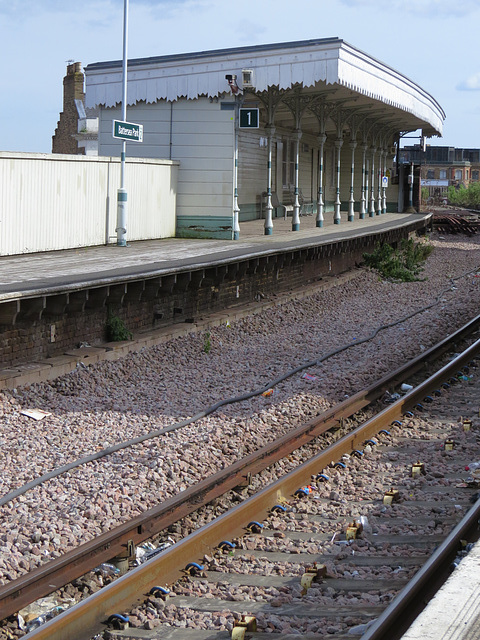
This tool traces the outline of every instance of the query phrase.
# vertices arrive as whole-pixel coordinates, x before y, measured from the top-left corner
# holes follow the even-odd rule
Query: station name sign
[[[128,122],[124,122],[116,120],[113,120],[113,137],[119,139],[132,141],[139,142],[143,142],[143,125]]]

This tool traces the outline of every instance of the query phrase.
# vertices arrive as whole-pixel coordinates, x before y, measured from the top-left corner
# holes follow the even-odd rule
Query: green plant
[[[117,316],[112,313],[109,313],[107,319],[106,325],[106,329],[107,341],[115,342],[118,341],[130,340],[134,337],[131,331],[127,329],[123,321]]]
[[[419,275],[423,268],[422,264],[433,251],[433,247],[427,243],[415,243],[413,239],[403,240],[402,241],[398,250],[386,243],[377,246],[372,254],[363,254],[363,258],[365,262],[366,266],[376,270],[383,278],[393,281],[400,282],[410,282],[420,280]]]
[[[211,343],[211,332],[207,331],[204,337],[203,351],[207,354],[211,351],[212,344]]]
[[[471,184],[467,189],[463,185],[457,186],[448,186],[448,200],[450,204],[470,208],[480,208],[480,183],[476,182]]]

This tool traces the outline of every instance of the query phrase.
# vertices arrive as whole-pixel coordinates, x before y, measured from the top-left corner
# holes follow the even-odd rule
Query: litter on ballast
[[[43,419],[46,417],[51,415],[51,413],[38,409],[25,409],[20,412],[21,414],[31,418],[38,421]]]
[[[21,630],[28,632],[38,628],[43,624],[71,606],[76,603],[74,599],[70,597],[56,598],[51,596],[40,599],[20,610],[17,615],[18,623]]]
[[[305,373],[302,375],[302,379],[310,381],[314,381],[318,378],[317,377],[311,374]]]
[[[95,573],[100,574],[105,577],[111,577],[118,576],[121,572],[119,568],[114,565],[110,563],[103,563],[94,569]]]
[[[168,537],[167,541],[163,543],[156,547],[150,542],[146,542],[136,548],[136,564],[139,565],[145,563],[153,557],[159,554],[166,549],[176,543],[172,538]]]

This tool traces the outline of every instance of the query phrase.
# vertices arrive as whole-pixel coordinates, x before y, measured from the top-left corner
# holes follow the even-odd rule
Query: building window
[[[447,171],[444,169],[440,169],[439,174],[439,178],[442,179],[446,179],[447,177]]]
[[[455,169],[455,180],[459,180],[461,181],[463,177],[461,169],[457,169],[456,171]]]
[[[282,157],[282,182],[284,188],[288,188],[294,184],[295,172],[295,141],[288,140],[284,140],[283,146]]]
[[[434,171],[433,169],[428,169],[427,172],[427,179],[433,179],[435,178]]]
[[[472,181],[478,181],[479,179],[479,171],[477,170],[472,170],[471,175],[472,173],[471,177]]]

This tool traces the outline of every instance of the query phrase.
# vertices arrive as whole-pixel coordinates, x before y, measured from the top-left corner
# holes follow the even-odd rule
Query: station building
[[[127,143],[128,157],[161,158],[179,161],[176,213],[176,237],[239,239],[242,221],[264,219],[263,234],[274,235],[275,217],[291,217],[292,231],[299,231],[303,214],[315,216],[316,226],[321,228],[327,215],[337,224],[389,212],[403,212],[409,204],[403,164],[397,162],[400,137],[406,132],[421,130],[425,137],[441,136],[445,113],[434,97],[403,75],[337,37],[128,60],[127,121],[143,125],[143,141]],[[112,136],[112,120],[122,120],[122,61],[90,63],[85,69],[85,105],[99,113],[98,152],[101,156],[120,156],[121,141]]]

